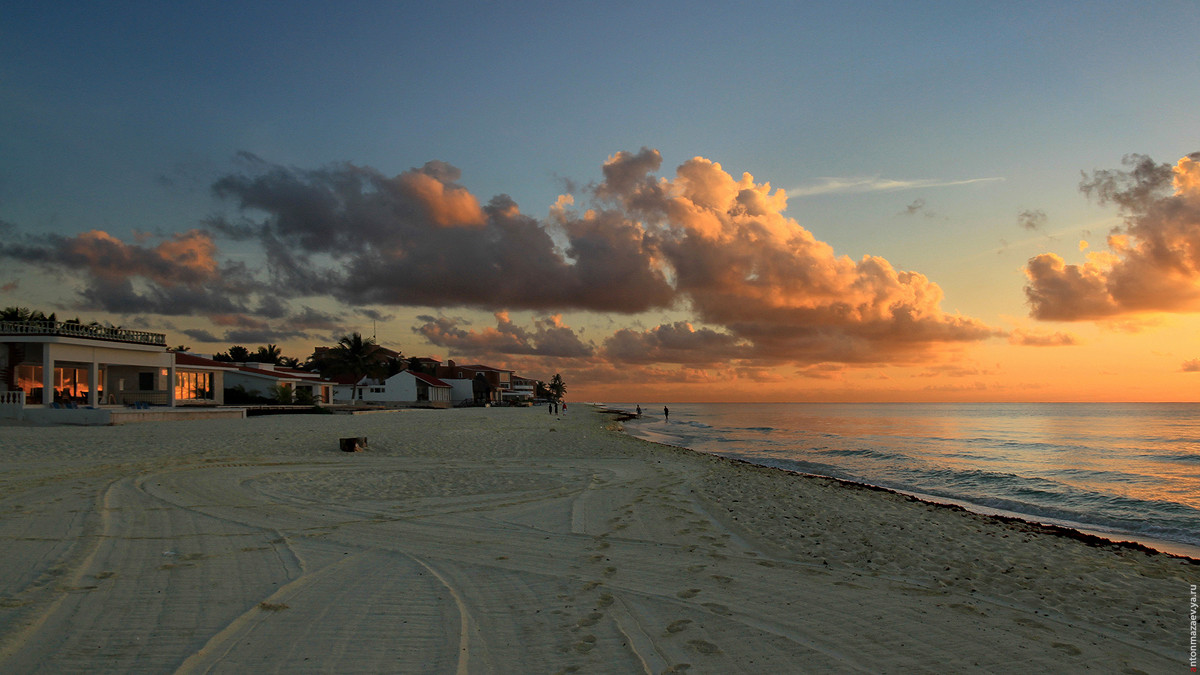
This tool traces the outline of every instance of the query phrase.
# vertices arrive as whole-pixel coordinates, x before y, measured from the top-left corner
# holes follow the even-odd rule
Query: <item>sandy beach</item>
[[[634,439],[617,432],[613,417],[575,404],[561,419],[541,409],[414,410],[353,416],[280,416],[231,421],[161,422],[107,428],[0,426],[0,673],[116,672],[643,673],[938,672],[1179,672],[1187,668],[1189,584],[1200,583],[1200,564],[1130,547],[1103,546],[886,492],[757,467]],[[368,452],[342,453],[338,438],[367,436]]]

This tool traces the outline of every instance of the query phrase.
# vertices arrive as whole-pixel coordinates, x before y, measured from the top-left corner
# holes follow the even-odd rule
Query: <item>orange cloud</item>
[[[1009,339],[1010,344],[1025,346],[1071,346],[1079,344],[1078,339],[1074,336],[1063,332],[1043,333],[1018,329],[1011,333]]]
[[[179,234],[153,248],[127,244],[103,231],[94,230],[63,240],[59,250],[63,260],[77,266],[83,266],[95,276],[112,280],[140,276],[168,286],[178,283],[193,284],[208,280],[216,273],[218,265],[215,259],[216,247],[209,235],[199,230],[192,230]]]
[[[475,196],[460,186],[445,183],[426,173],[411,171],[400,175],[395,179],[410,196],[423,205],[430,220],[440,226],[482,226],[487,222],[487,218]]]
[[[1127,171],[1097,171],[1080,189],[1103,203],[1115,203],[1126,218],[1125,224],[1107,237],[1108,251],[1090,253],[1082,265],[1069,264],[1052,252],[1033,257],[1024,269],[1030,283],[1024,288],[1034,319],[1068,321],[1105,319],[1148,312],[1192,312],[1200,310],[1200,168],[1200,152],[1181,159],[1175,166],[1157,164],[1145,156],[1126,157]]]
[[[500,311],[493,314],[498,324],[477,331],[463,328],[464,320],[446,317],[421,316],[417,318],[425,323],[412,329],[414,333],[421,335],[434,345],[447,348],[458,354],[501,355],[535,355],[547,357],[572,358],[592,356],[593,348],[582,341],[573,330],[564,323],[560,314],[535,320],[532,330],[524,328],[511,321],[508,312]]]
[[[613,158],[606,167],[606,174],[620,175],[622,189],[602,184],[597,192],[624,199],[623,205],[661,227],[650,232],[672,272],[676,290],[705,323],[724,326],[734,340],[751,342],[755,356],[802,361],[883,361],[915,355],[939,343],[982,340],[995,332],[974,319],[944,313],[940,308],[942,290],[920,273],[895,270],[886,259],[869,255],[857,261],[839,255],[792,219],[783,216],[787,195],[745,173],[736,181],[716,163],[697,157],[679,166],[675,180],[633,179],[615,166],[625,158],[636,171],[655,165],[645,159],[658,153],[645,150],[641,154]]]

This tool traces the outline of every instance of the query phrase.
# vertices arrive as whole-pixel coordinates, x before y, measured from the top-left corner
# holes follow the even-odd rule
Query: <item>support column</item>
[[[168,398],[168,405],[171,407],[176,407],[176,369],[173,359],[168,371],[168,380],[167,384]]]
[[[51,355],[51,343],[43,343],[42,356],[43,378],[43,405],[50,408],[54,400],[54,372],[55,368],[53,359]]]
[[[89,367],[89,383],[88,406],[93,407],[98,407],[99,402],[99,365],[94,355]]]

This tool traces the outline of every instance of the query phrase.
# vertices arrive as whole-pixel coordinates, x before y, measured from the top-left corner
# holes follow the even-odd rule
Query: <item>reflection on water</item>
[[[672,404],[670,424],[652,413],[626,427],[636,435],[774,466],[869,483],[1016,512],[1046,520],[1078,524],[1104,532],[1123,533],[1200,545],[1200,404]],[[613,404],[632,410],[635,404]]]

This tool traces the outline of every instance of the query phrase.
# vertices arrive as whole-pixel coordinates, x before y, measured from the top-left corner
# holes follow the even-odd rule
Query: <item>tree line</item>
[[[313,354],[303,361],[297,358],[285,356],[277,345],[268,343],[252,351],[243,345],[233,345],[226,351],[213,354],[213,360],[231,363],[260,363],[317,372],[325,376],[353,376],[356,383],[366,377],[385,379],[405,370],[432,375],[436,375],[417,357],[405,358],[398,351],[395,356],[383,353],[373,337],[364,337],[357,331],[342,337],[334,347]],[[9,306],[0,311],[0,321],[21,322],[57,322],[56,314],[18,306]],[[536,380],[535,397],[562,401],[566,392],[566,386],[560,374],[555,374],[549,383]],[[191,347],[182,344],[170,349],[177,352],[189,352]],[[81,324],[80,318],[63,322]],[[353,395],[357,399],[357,383]],[[96,321],[88,325],[100,325]]]

